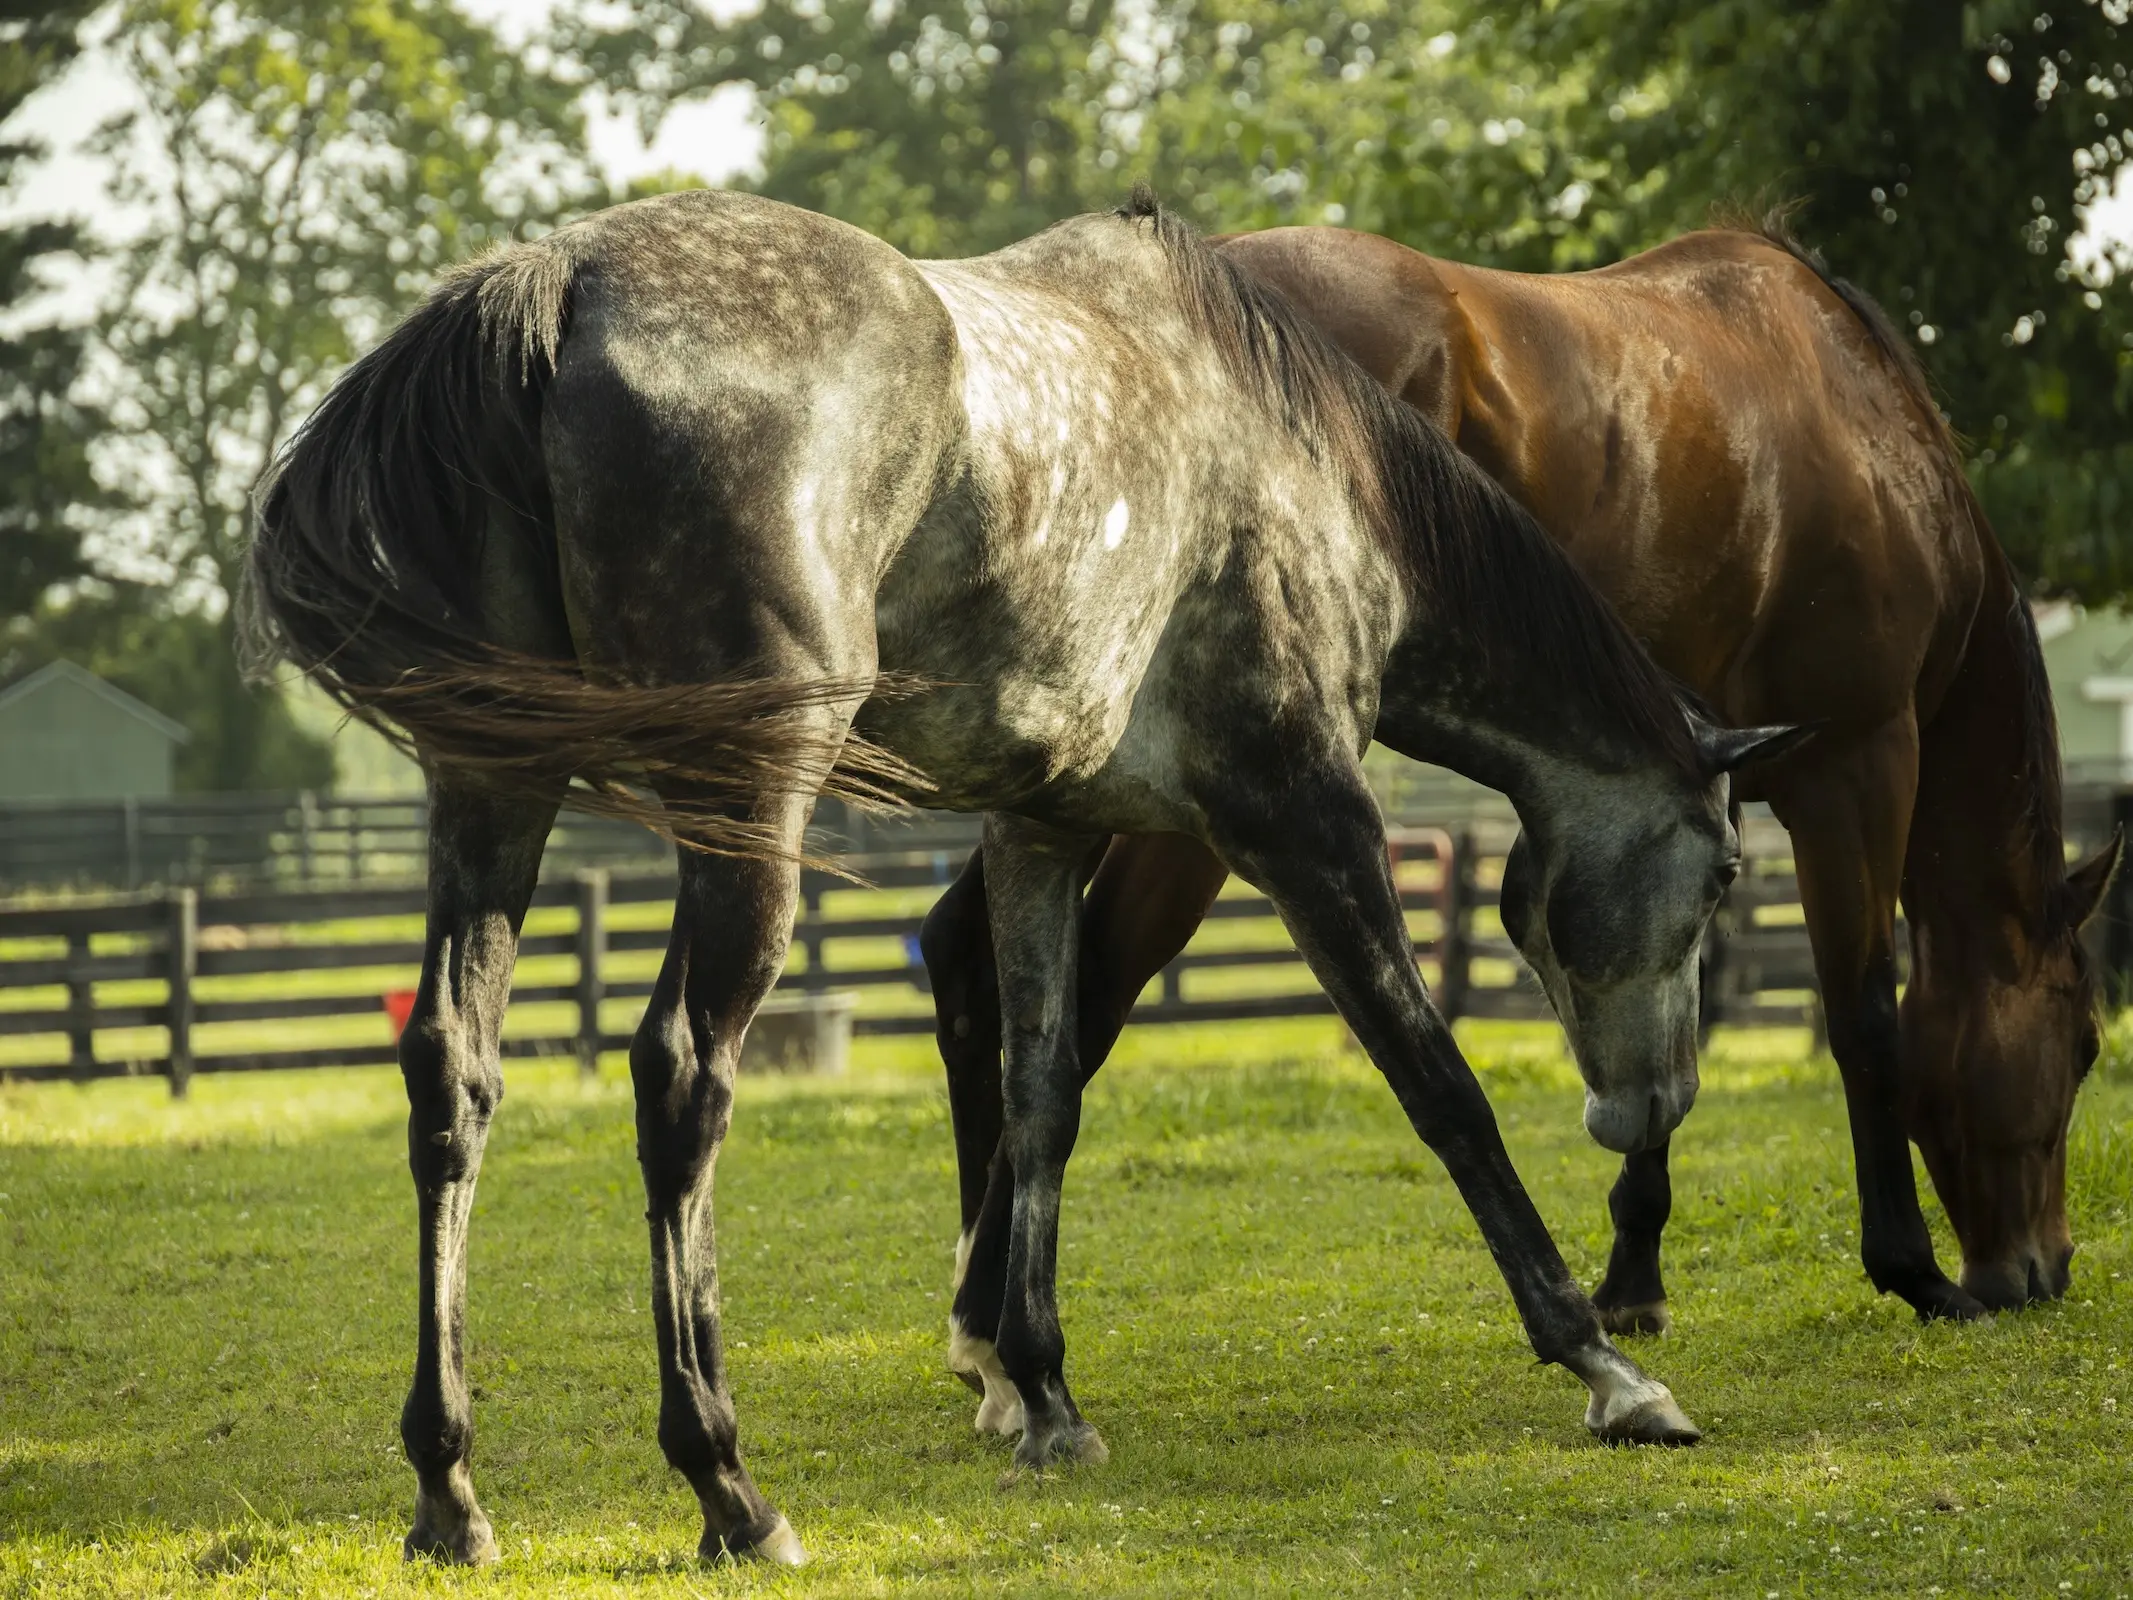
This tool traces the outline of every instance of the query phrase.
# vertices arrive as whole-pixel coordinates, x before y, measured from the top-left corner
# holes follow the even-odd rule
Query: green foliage
[[[164,590],[105,580],[80,587],[64,600],[50,600],[0,634],[0,682],[10,681],[55,659],[69,658],[187,727],[192,737],[176,751],[172,782],[181,791],[280,790],[332,788],[335,774],[332,748],[325,740],[300,728],[281,694],[242,680],[228,614],[174,610]]]
[[[467,1336],[477,1431],[474,1473],[506,1559],[473,1577],[400,1561],[412,1485],[397,1434],[416,1317],[403,1087],[389,1069],[199,1079],[185,1105],[143,1080],[0,1089],[0,1225],[11,1246],[0,1309],[0,1592],[50,1597],[159,1594],[787,1596],[1032,1595],[2116,1595],[2133,1580],[2133,1525],[2124,1514],[2133,1292],[2126,1079],[2085,1090],[2070,1153],[2070,1205],[2081,1250],[2070,1300],[1975,1326],[1923,1326],[1864,1282],[1836,1073],[1755,1037],[1720,1036],[1697,1113],[1677,1145],[1669,1265],[1676,1329],[1634,1349],[1708,1431],[1693,1452],[1607,1451],[1584,1436],[1576,1381],[1531,1362],[1498,1274],[1456,1193],[1373,1072],[1334,1053],[1329,1023],[1135,1029],[1089,1092],[1062,1223],[1061,1291],[1071,1381],[1113,1460],[1002,1490],[1005,1447],[970,1430],[974,1401],[943,1365],[955,1206],[947,1118],[930,1041],[867,1041],[846,1082],[743,1079],[716,1196],[725,1329],[747,1463],[816,1558],[799,1574],[696,1567],[694,1498],[660,1457],[642,1203],[624,1062],[582,1085],[569,1065],[512,1061],[474,1215]],[[1578,1079],[1549,1029],[1462,1028],[1510,1148],[1574,1270],[1588,1283],[1605,1256],[1609,1158],[1577,1126]]]
[[[1621,254],[1703,222],[1714,200],[1800,199],[1800,231],[1913,331],[1957,428],[1977,446],[1976,481],[2003,538],[2031,576],[2096,599],[2133,589],[2133,531],[2124,522],[2133,462],[2122,447],[2133,426],[2133,278],[2077,267],[2066,255],[2080,206],[2102,193],[2133,152],[2133,33],[2124,4],[2077,0],[2047,6],[2026,0],[1843,0],[1805,8],[1756,0],[1562,0],[1526,12],[1497,41],[1507,57],[1589,77],[1590,92],[1562,106],[1562,137],[1596,163],[1589,223],[1603,254]]]
[[[671,99],[734,80],[755,86],[770,125],[761,193],[844,218],[921,257],[967,254],[999,247],[1091,205],[1094,191],[1124,193],[1124,181],[1109,175],[1101,137],[1105,94],[1117,71],[1110,0],[978,0],[955,8],[871,4],[866,0],[769,0],[758,13],[721,26],[688,0],[638,0],[626,29],[580,23],[569,51],[654,121]]]
[[[102,145],[122,157],[116,197],[152,209],[156,220],[121,254],[121,281],[101,330],[118,379],[113,459],[170,488],[154,497],[149,550],[172,586],[226,601],[238,583],[252,484],[327,380],[444,266],[588,196],[575,89],[531,64],[443,0],[250,0],[211,8],[189,0],[130,0],[120,16],[121,53],[146,107],[105,130]]]
[[[49,588],[83,572],[78,516],[85,509],[111,506],[117,498],[98,484],[91,469],[89,445],[102,419],[73,394],[85,351],[83,330],[44,321],[12,327],[0,340],[0,619],[27,610]],[[0,7],[0,123],[13,115],[30,95],[62,71],[76,54],[76,29],[88,0],[52,5],[7,0]],[[63,223],[35,222],[0,229],[0,305],[19,307],[35,297],[54,258],[72,257],[81,243],[77,228]],[[0,141],[0,195],[5,195],[44,150],[28,140]]]

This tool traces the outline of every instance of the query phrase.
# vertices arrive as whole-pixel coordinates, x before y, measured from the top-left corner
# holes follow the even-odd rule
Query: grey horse
[[[1467,1200],[1505,1276],[1536,1354],[1585,1381],[1587,1426],[1607,1441],[1690,1442],[1697,1432],[1666,1390],[1613,1347],[1519,1182],[1483,1094],[1418,975],[1361,757],[1374,732],[1394,745],[1461,746],[1532,796],[1532,914],[1544,918],[1598,1124],[1661,1138],[1694,1098],[1699,937],[1738,856],[1726,772],[1786,731],[1722,732],[1697,719],[1534,523],[1431,429],[1144,195],[977,261],[918,264],[841,223],[743,195],[696,191],[624,205],[466,267],[340,381],[285,455],[263,495],[247,598],[258,649],[285,657],[422,754],[433,798],[424,976],[401,1046],[420,1219],[419,1353],[401,1431],[419,1486],[408,1552],[473,1563],[497,1550],[473,1490],[462,1330],[470,1201],[501,1084],[498,1039],[520,925],[559,802],[659,815],[684,842],[670,948],[629,1054],[651,1239],[662,1449],[702,1501],[703,1551],[798,1561],[800,1544],[742,1467],[718,1310],[711,1191],[743,1030],[784,966],[811,801],[827,787],[982,813],[1003,1021],[1009,1252],[996,1325],[963,1329],[965,1359],[1013,1391],[1023,1469],[1106,1453],[1069,1394],[1053,1285],[1061,1187],[1081,1107],[1072,1003],[1080,865],[1102,834],[1184,832],[1270,896],[1327,991]]]

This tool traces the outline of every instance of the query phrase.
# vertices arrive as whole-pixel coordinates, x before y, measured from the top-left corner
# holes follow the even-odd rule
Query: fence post
[[[605,912],[610,881],[604,869],[586,869],[575,875],[577,983],[578,1026],[576,1048],[581,1074],[590,1077],[597,1072],[601,1038],[599,1011],[603,994],[602,971],[605,949]]]
[[[2133,1003],[2133,871],[2122,865],[2110,888],[2104,928],[2104,960],[2107,993],[2116,1007]],[[2120,789],[2111,798],[2112,826],[2133,836],[2133,790]]]
[[[168,1068],[170,1091],[174,1099],[186,1096],[194,1066],[191,1032],[194,1015],[193,983],[197,965],[197,889],[187,886],[170,891],[166,935],[166,960],[168,987],[167,1026],[169,1039]]]
[[[67,976],[70,1052],[69,1067],[76,1076],[86,1078],[93,1075],[95,1064],[94,1041],[94,993],[88,965],[91,956],[90,935],[86,930],[68,934],[68,969]]]
[[[1706,1046],[1715,1027],[1724,1022],[1732,989],[1730,946],[1734,917],[1730,891],[1713,913],[1705,929],[1699,961],[1699,1048]]]
[[[143,878],[140,806],[137,798],[130,796],[123,801],[123,820],[126,878],[125,888],[130,892],[139,889]]]
[[[300,879],[307,888],[317,882],[317,845],[318,815],[317,798],[314,791],[306,789],[299,795],[299,843]]]
[[[821,917],[825,875],[812,869],[803,871],[800,915],[797,930],[806,955],[806,967],[801,977],[801,988],[811,992],[825,990],[829,985],[824,953],[824,938]]]
[[[1475,880],[1475,856],[1472,831],[1463,828],[1452,835],[1450,857],[1443,863],[1442,924],[1439,947],[1440,967],[1437,1003],[1448,1024],[1464,1013],[1470,984],[1471,938],[1468,925]]]

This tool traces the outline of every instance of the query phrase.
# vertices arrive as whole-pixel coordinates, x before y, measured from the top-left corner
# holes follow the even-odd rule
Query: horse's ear
[[[1714,776],[1773,761],[1793,752],[1814,736],[1820,725],[1812,723],[1775,725],[1746,728],[1725,728],[1697,719],[1695,723],[1695,737],[1704,770]]]
[[[2070,924],[2077,929],[2083,926],[2099,909],[2122,863],[2125,831],[2121,827],[2114,830],[2110,839],[2093,857],[2067,873],[2068,912]]]

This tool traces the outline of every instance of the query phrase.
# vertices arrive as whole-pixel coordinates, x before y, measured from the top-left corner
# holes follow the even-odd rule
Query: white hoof
[[[952,1370],[977,1377],[984,1391],[974,1422],[975,1431],[1013,1438],[1024,1432],[1025,1420],[1021,1397],[1000,1362],[993,1342],[965,1334],[957,1320],[951,1315],[949,1361]]]
[[[1620,1353],[1604,1335],[1570,1364],[1591,1390],[1585,1417],[1586,1428],[1603,1441],[1612,1444],[1691,1445],[1701,1438],[1700,1432],[1679,1406],[1666,1386],[1643,1373],[1634,1363]]]

